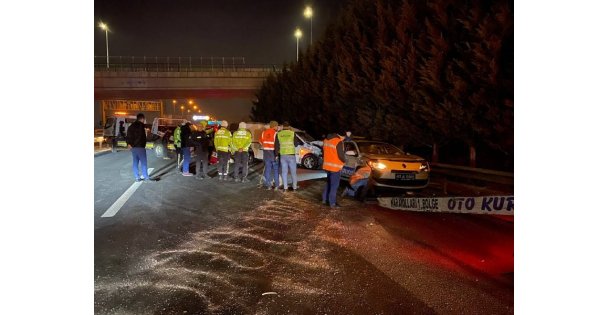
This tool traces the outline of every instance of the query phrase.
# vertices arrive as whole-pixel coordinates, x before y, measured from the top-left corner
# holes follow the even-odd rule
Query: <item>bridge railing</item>
[[[269,64],[246,64],[244,57],[155,57],[115,56],[110,56],[109,65],[105,56],[95,56],[95,61],[94,66],[96,72],[225,72],[229,71],[236,72],[273,72],[280,71],[280,66]]]

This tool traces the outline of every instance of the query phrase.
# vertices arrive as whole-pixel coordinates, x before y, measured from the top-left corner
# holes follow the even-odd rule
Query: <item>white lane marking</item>
[[[122,207],[126,202],[133,194],[142,183],[141,180],[140,182],[136,182],[131,185],[104,213],[101,217],[113,217]],[[150,175],[154,168],[149,168],[148,171],[148,175]]]

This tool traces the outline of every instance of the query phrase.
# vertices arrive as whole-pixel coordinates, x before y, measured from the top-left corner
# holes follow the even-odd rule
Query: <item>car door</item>
[[[340,174],[341,178],[346,179],[350,178],[351,175],[355,172],[359,158],[359,152],[357,147],[355,143],[351,141],[344,141],[344,147],[346,162],[342,169]],[[352,151],[356,154],[354,156],[346,155],[346,152],[350,152],[348,151]]]

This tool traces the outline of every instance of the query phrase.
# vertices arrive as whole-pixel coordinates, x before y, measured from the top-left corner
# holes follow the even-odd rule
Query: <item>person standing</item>
[[[279,163],[277,160],[278,155],[275,152],[275,143],[278,124],[276,121],[271,121],[269,124],[269,128],[264,131],[261,136],[259,141],[262,145],[263,149],[263,158],[265,166],[264,171],[264,183],[268,190],[272,190],[272,181],[274,177],[274,189],[277,190],[279,189]]]
[[[292,180],[292,187],[294,191],[298,188],[297,182],[295,148],[295,133],[290,126],[288,122],[283,122],[283,129],[277,133],[277,141],[275,141],[275,153],[280,154],[280,161],[282,172],[282,176],[284,191],[288,191],[288,183],[287,178],[288,170],[291,174]]]
[[[209,154],[209,142],[210,142],[206,128],[208,123],[205,119],[200,122],[201,126],[201,130],[194,131],[192,137],[196,153],[195,157],[196,173],[196,178],[199,179],[209,178],[208,174]],[[202,172],[201,169],[201,164],[202,166]]]
[[[192,138],[191,140],[192,131],[191,122],[186,122],[181,128],[180,136],[181,140],[182,153],[183,157],[182,174],[184,176],[193,176],[193,174],[189,172],[190,167],[191,153],[191,148],[193,147]]]
[[[219,160],[218,163],[218,170],[219,180],[228,180],[228,164],[230,157],[230,149],[232,136],[231,132],[227,128],[229,123],[225,120],[221,122],[221,128],[215,132],[214,143],[215,149],[218,155]]]
[[[183,157],[181,147],[181,128],[185,123],[185,122],[175,128],[173,135],[174,145],[176,150],[177,158],[177,170],[179,174],[181,171],[181,164],[183,161]]]
[[[327,180],[322,199],[323,203],[329,203],[330,207],[334,208],[338,207],[336,200],[337,198],[337,192],[340,181],[340,172],[346,161],[343,142],[341,138],[338,134],[332,133],[327,136],[323,143],[323,168],[326,172],[327,176]]]
[[[234,132],[232,139],[232,143],[233,149],[235,153],[235,163],[234,176],[235,182],[248,182],[247,176],[248,174],[248,169],[249,153],[248,151],[252,141],[252,136],[250,131],[246,129],[247,126],[245,122],[240,122],[238,130]]]
[[[127,134],[126,138],[127,144],[130,148],[132,155],[132,167],[136,183],[142,180],[148,182],[151,180],[148,174],[147,165],[147,159],[145,145],[146,147],[146,134],[144,125],[145,117],[143,113],[139,113],[136,117],[137,120],[131,124],[127,130]],[[141,166],[141,174],[139,171],[139,166]]]

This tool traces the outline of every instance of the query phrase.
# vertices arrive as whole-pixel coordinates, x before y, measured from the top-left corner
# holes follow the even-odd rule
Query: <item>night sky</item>
[[[257,1],[211,0],[160,0],[154,1],[132,0],[95,0],[94,46],[95,56],[106,56],[104,32],[96,25],[101,21],[107,23],[110,29],[109,38],[110,56],[180,56],[225,57],[244,56],[247,64],[279,64],[295,60],[295,44],[294,30],[299,26],[303,32],[303,36],[300,40],[300,49],[305,50],[309,41],[310,21],[303,16],[305,5],[311,5],[314,11],[313,22],[313,41],[319,38],[338,10],[346,1],[332,0],[316,1],[294,0],[263,0]]]

